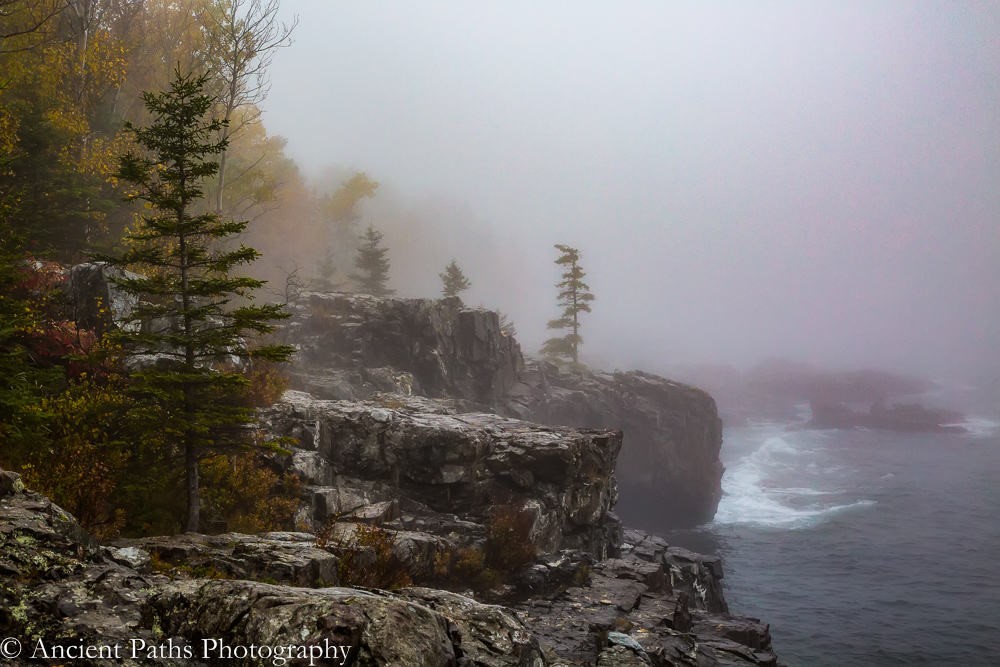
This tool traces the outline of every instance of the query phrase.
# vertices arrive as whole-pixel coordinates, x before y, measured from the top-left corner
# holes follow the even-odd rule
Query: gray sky
[[[554,242],[579,247],[597,301],[583,331],[590,359],[608,365],[657,367],[711,361],[744,364],[773,355],[846,366],[869,364],[937,373],[1000,368],[1000,4],[993,2],[538,2],[335,2],[331,0],[283,0],[283,11],[301,16],[293,45],[275,57],[265,119],[269,131],[287,137],[289,153],[312,174],[327,165],[365,170],[384,185],[365,217],[387,229],[397,287],[402,294],[431,296],[438,288],[437,272],[454,255],[476,286],[467,300],[511,312],[529,351],[546,336],[545,322],[554,316]]]

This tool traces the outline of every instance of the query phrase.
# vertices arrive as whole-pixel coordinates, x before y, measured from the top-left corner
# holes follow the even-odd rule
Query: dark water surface
[[[667,534],[671,542],[701,551],[721,553],[725,561],[725,591],[733,613],[758,616],[771,623],[775,649],[786,663],[797,666],[944,665],[1000,665],[1000,437],[995,420],[971,419],[969,435],[907,434],[858,430],[807,431],[771,423],[726,430],[723,457],[727,470],[723,483],[726,493],[714,523],[699,529]]]

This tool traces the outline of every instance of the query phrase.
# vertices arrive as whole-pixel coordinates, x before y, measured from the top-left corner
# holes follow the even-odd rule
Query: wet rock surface
[[[722,424],[711,396],[697,388],[638,371],[612,373],[568,370],[544,361],[529,361],[519,380],[500,407],[502,412],[542,423],[622,430],[625,436],[616,471],[623,491],[618,511],[627,523],[644,522],[648,517],[648,508],[654,507],[658,525],[691,526],[712,520],[721,497],[721,478],[724,469],[719,459],[722,440]]]
[[[70,515],[43,496],[26,490],[15,473],[0,471],[0,560],[0,635],[18,638],[24,647],[39,639],[52,643],[82,639],[96,643],[127,643],[131,638],[153,640],[153,630],[141,623],[141,608],[158,584],[166,585],[166,578],[146,575],[107,557]],[[116,664],[144,664],[135,660]]]
[[[490,310],[465,308],[457,298],[441,300],[382,298],[359,294],[307,292],[288,307],[293,316],[284,330],[285,339],[299,349],[293,372],[299,387],[322,398],[343,399],[361,399],[385,391],[445,398],[449,397],[483,405],[491,404],[504,396],[515,381],[523,362],[519,345],[514,338],[501,333],[497,314]]]
[[[721,591],[719,560],[668,546],[663,540],[639,531],[626,531],[621,556],[592,565],[585,585],[573,586],[551,597],[530,599],[513,606],[529,630],[536,634],[552,665],[779,665],[770,647],[769,627],[753,619],[729,617]]]
[[[133,545],[103,548],[92,542],[73,518],[41,495],[25,490],[15,474],[0,470],[0,635],[18,638],[25,648],[44,647],[119,646],[116,656],[74,657],[69,665],[211,665],[224,660],[218,646],[346,646],[344,660],[329,657],[314,664],[456,666],[486,665],[535,667],[545,664],[535,639],[511,611],[451,593],[417,588],[392,593],[345,588],[306,588],[244,580],[169,577],[136,569],[126,562],[141,550]],[[196,558],[231,541],[237,544],[300,543],[295,534],[257,537],[235,536],[160,538],[146,543],[152,552],[176,548],[174,556]],[[236,659],[226,664],[272,665],[273,657]],[[48,664],[16,660],[8,664]],[[306,658],[288,664],[309,664]],[[301,544],[306,553],[314,547]],[[146,648],[159,647],[155,655]]]
[[[595,665],[777,665],[766,624],[727,615],[719,584],[721,570],[718,560],[670,547],[663,540],[639,531],[626,531],[619,556],[601,561],[579,551],[561,552],[526,569],[507,590],[509,605],[484,604],[464,594],[413,586],[393,592],[342,587],[304,587],[248,580],[197,577],[202,558],[236,576],[259,576],[253,563],[267,562],[258,549],[285,550],[274,558],[277,563],[323,561],[325,551],[300,533],[163,537],[102,548],[89,539],[73,518],[39,494],[25,490],[15,474],[0,471],[0,633],[20,638],[28,646],[120,645],[124,647],[116,658],[74,659],[74,665],[217,665],[221,646],[342,646],[346,665],[494,666]],[[168,559],[186,565],[184,576],[157,575],[149,563]],[[135,641],[146,647],[166,647],[189,657],[129,651]],[[273,664],[268,657],[238,660],[232,664],[258,665]],[[288,580],[304,581],[293,568],[285,570]],[[316,664],[342,664],[337,659]]]
[[[613,467],[621,445],[620,432],[548,427],[485,413],[452,413],[447,406],[403,396],[386,396],[379,400],[357,402],[317,400],[306,393],[291,391],[263,414],[274,435],[297,437],[307,448],[293,454],[292,465],[311,487],[314,527],[329,517],[351,513],[379,517],[381,524],[408,515],[399,525],[429,527],[441,521],[448,530],[446,515],[459,515],[466,521],[483,524],[494,505],[504,504],[524,509],[533,515],[531,539],[539,553],[551,553],[566,548],[579,548],[602,558],[617,546],[618,520],[609,513],[618,496]]]
[[[245,579],[307,587],[320,587],[338,584],[338,558],[329,551],[315,547],[316,536],[306,533],[266,533],[257,536],[234,533],[211,535],[187,533],[173,536],[160,536],[129,540],[118,540],[110,548],[109,558],[118,562],[149,571],[155,567],[165,571],[175,567],[182,574],[234,579]]]

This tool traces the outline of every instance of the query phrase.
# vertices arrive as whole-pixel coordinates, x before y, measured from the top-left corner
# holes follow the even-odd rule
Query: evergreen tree
[[[317,264],[317,275],[313,281],[313,287],[320,291],[331,292],[336,290],[339,287],[334,279],[337,273],[337,269],[332,251],[328,249],[324,255]]]
[[[247,246],[225,251],[222,241],[244,231],[247,222],[224,220],[214,213],[199,214],[194,211],[204,197],[202,183],[216,175],[219,166],[212,158],[224,150],[227,141],[218,139],[225,123],[205,118],[213,100],[204,91],[207,79],[178,71],[167,92],[142,94],[152,121],[144,129],[126,125],[141,152],[129,152],[120,158],[118,177],[132,186],[129,198],[146,202],[146,212],[122,255],[108,260],[117,266],[146,272],[142,275],[125,274],[115,282],[140,300],[131,318],[140,324],[123,328],[117,335],[131,355],[154,355],[162,362],[145,366],[133,374],[135,394],[158,405],[159,428],[177,442],[183,455],[187,506],[186,530],[198,531],[200,520],[199,460],[228,447],[245,446],[252,411],[240,398],[248,383],[244,375],[234,371],[232,361],[285,361],[292,352],[287,346],[263,345],[251,350],[247,335],[272,332],[273,321],[287,316],[279,305],[253,305],[252,293],[263,285],[262,281],[233,274],[235,268],[253,262],[260,254]]]
[[[444,297],[457,297],[459,293],[469,288],[471,284],[466,277],[453,258],[450,263],[445,267],[445,271],[439,275],[442,281],[443,286],[442,293]]]
[[[0,463],[8,467],[12,465],[18,442],[26,443],[31,447],[38,447],[38,434],[45,430],[45,416],[32,409],[45,396],[63,388],[63,378],[59,368],[35,363],[30,345],[31,340],[46,329],[43,315],[45,294],[33,294],[29,258],[20,248],[23,242],[10,226],[0,210]]]
[[[361,245],[358,249],[355,262],[358,272],[351,275],[352,279],[356,281],[361,292],[377,296],[386,296],[391,294],[395,291],[386,287],[390,264],[387,254],[389,249],[381,247],[382,234],[369,225],[365,233],[361,238]]]
[[[590,302],[596,298],[589,292],[589,287],[583,280],[585,274],[579,264],[580,253],[576,248],[558,244],[554,246],[561,253],[555,263],[564,267],[561,281],[555,285],[559,290],[558,305],[564,309],[562,315],[548,323],[548,328],[569,330],[564,336],[551,338],[544,343],[541,353],[550,357],[570,359],[574,364],[579,363],[579,348],[583,341],[579,333],[580,324],[579,315],[583,312],[591,312]]]

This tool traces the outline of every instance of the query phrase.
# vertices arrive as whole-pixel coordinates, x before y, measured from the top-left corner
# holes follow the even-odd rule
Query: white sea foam
[[[823,496],[832,495],[836,493],[835,491],[827,491],[801,487],[791,487],[789,488],[772,489],[772,492],[776,494],[800,496]]]
[[[981,438],[993,436],[1000,430],[1000,422],[990,418],[969,416],[958,422],[944,425],[945,426],[953,426],[963,428],[971,437]]]
[[[833,505],[824,502],[825,498],[840,495],[839,491],[817,486],[802,486],[803,482],[818,482],[816,457],[821,451],[809,447],[810,434],[803,432],[777,434],[761,428],[755,428],[746,437],[761,443],[750,453],[730,465],[723,479],[724,496],[719,506],[715,519],[716,524],[747,524],[783,528],[803,528],[814,525],[844,511],[873,505],[875,501],[863,500]],[[842,472],[842,468],[820,465],[826,477],[832,472]]]

